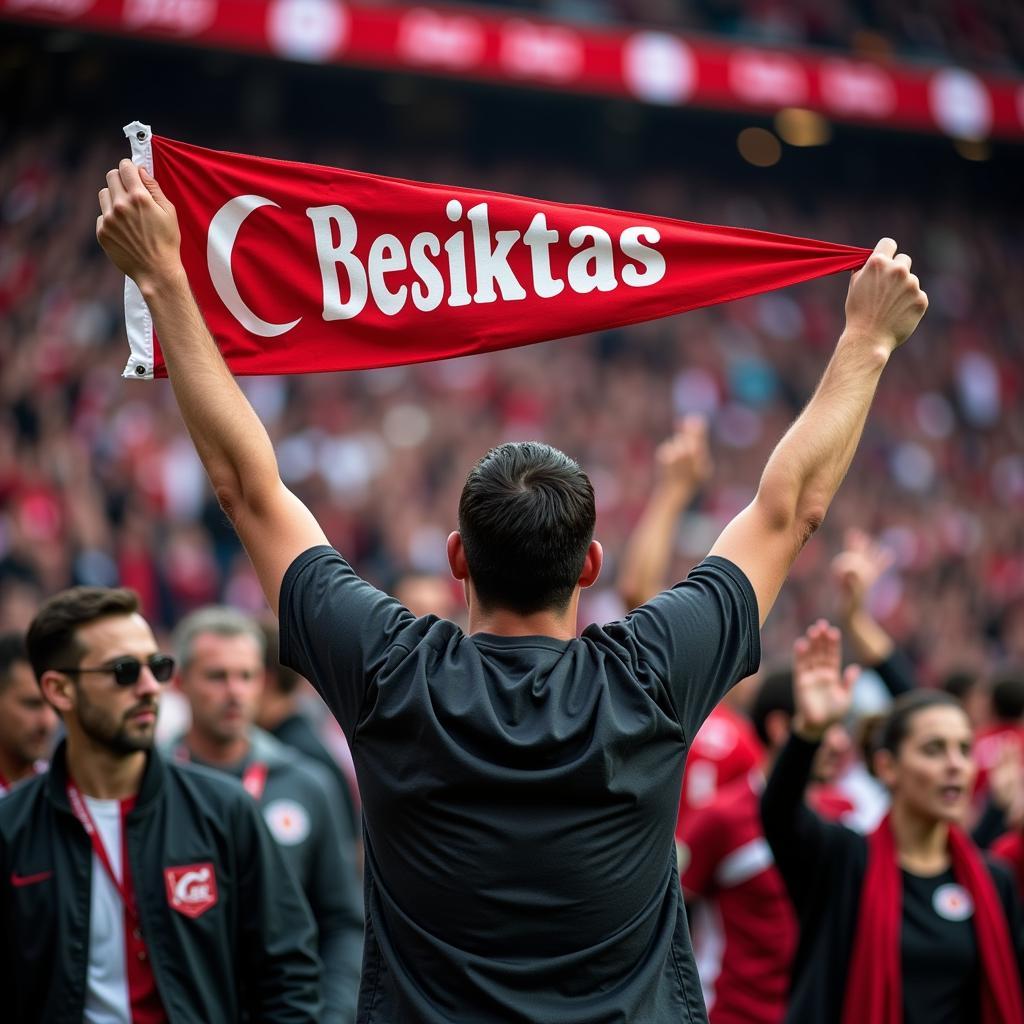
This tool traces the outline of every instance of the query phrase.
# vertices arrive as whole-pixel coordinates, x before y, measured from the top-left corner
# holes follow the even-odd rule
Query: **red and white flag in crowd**
[[[269,374],[358,369],[426,361],[513,347],[633,324],[859,267],[870,253],[868,249],[740,228],[715,226],[381,176],[210,150],[153,135],[149,127],[136,121],[125,128],[136,162],[151,171],[176,209],[181,226],[183,263],[203,314],[231,370],[237,374]],[[126,281],[126,317],[131,354],[125,377],[166,377],[166,368],[148,311],[136,286]]]

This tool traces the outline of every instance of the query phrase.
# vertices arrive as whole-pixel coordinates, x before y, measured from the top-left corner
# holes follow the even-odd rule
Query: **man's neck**
[[[485,633],[498,636],[516,637],[529,636],[543,636],[561,640],[571,640],[577,636],[578,590],[565,610],[559,611],[546,610],[526,615],[519,614],[506,609],[483,607],[471,597],[469,602],[468,621],[468,634]]]
[[[949,823],[921,817],[911,810],[894,804],[890,819],[900,866],[913,874],[928,875],[937,874],[947,869],[950,862],[948,847]]]
[[[146,766],[147,752],[142,750],[124,754],[119,754],[93,742],[86,737],[69,730],[67,741],[67,762],[68,774],[83,794],[97,799],[120,800],[128,798],[138,793]]]
[[[185,737],[184,743],[191,755],[206,764],[222,767],[232,766],[241,762],[249,751],[250,743],[248,736],[242,736],[226,741],[200,731],[193,725]]]
[[[12,785],[34,774],[34,761],[26,762],[0,746],[0,780],[5,780],[8,785]]]

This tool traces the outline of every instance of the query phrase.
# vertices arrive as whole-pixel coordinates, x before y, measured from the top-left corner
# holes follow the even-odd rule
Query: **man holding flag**
[[[179,407],[219,500],[239,533],[280,623],[282,660],[314,682],[350,739],[364,801],[367,928],[358,1019],[362,1022],[523,1021],[565,1024],[706,1020],[679,891],[672,833],[687,744],[730,685],[757,669],[760,629],[798,552],[822,520],[854,454],[881,372],[921,319],[928,302],[893,240],[883,239],[850,284],[846,327],[814,397],[769,458],[753,501],[726,528],[708,556],[686,580],[642,605],[622,621],[575,634],[580,589],[595,582],[602,563],[591,483],[573,460],[541,443],[506,444],[485,455],[469,474],[460,502],[459,528],[447,541],[451,572],[463,582],[469,607],[467,632],[444,620],[420,618],[361,579],[333,548],[309,511],[281,482],[272,444],[214,343],[191,292],[180,252],[197,250],[197,239],[181,239],[175,209],[152,175],[125,159],[101,191],[97,237],[115,264],[135,282],[150,311]],[[628,323],[650,317],[637,290]],[[509,303],[496,301],[488,313],[495,321],[511,319]],[[751,292],[740,280],[719,299]],[[205,291],[193,260],[189,273],[201,295]],[[666,278],[679,272],[666,255]]]

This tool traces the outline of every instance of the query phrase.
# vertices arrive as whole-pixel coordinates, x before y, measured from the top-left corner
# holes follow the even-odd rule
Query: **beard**
[[[147,729],[133,728],[129,717],[144,710],[157,711],[157,705],[152,701],[130,707],[119,719],[86,697],[83,690],[79,687],[76,711],[82,731],[95,742],[100,744],[116,755],[123,756],[152,749],[155,741],[155,723]]]

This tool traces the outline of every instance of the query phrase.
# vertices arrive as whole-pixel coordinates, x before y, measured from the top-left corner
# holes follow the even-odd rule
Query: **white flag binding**
[[[124,377],[134,379],[153,379],[154,374],[153,343],[153,328],[151,314],[138,287],[132,279],[126,277],[124,298],[126,327],[131,355],[123,373]],[[137,166],[144,167],[149,173],[153,174],[152,139],[151,126],[135,121],[125,126],[123,130],[131,145],[132,159]]]

